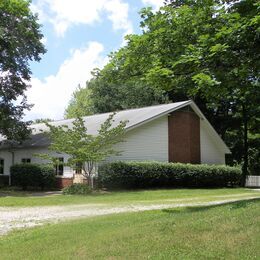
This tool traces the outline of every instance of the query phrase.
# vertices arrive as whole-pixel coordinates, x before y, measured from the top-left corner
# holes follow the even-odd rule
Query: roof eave
[[[134,125],[132,125],[126,128],[126,131],[129,131],[138,127],[149,122],[168,114],[187,106],[190,105],[196,113],[200,118],[200,119],[205,121],[206,125],[209,127],[214,137],[218,142],[219,140],[219,144],[224,152],[228,154],[232,153],[231,152],[230,150],[222,139],[206,118],[199,108],[192,100],[187,100],[189,101],[184,102],[178,106],[175,107],[158,114],[139,123]]]
[[[223,140],[212,126],[205,116],[204,115],[196,104],[191,100],[190,101],[190,105],[200,118],[205,121],[205,122],[207,126],[211,131],[213,136],[219,143],[224,152],[228,154],[231,154],[231,152],[230,150]]]

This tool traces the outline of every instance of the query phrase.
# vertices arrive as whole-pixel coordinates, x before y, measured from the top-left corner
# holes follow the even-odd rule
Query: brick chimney
[[[169,146],[168,144],[169,150],[169,162],[174,162],[189,163],[198,164],[201,162],[200,155],[200,119],[194,111],[189,107],[171,113],[168,118],[168,124]]]

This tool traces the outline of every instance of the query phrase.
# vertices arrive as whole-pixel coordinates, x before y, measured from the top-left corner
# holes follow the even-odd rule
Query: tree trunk
[[[243,141],[244,145],[243,158],[244,160],[242,170],[242,184],[244,187],[246,180],[246,178],[248,174],[248,120],[246,108],[245,104],[243,104],[242,108],[243,126],[244,129],[243,134]]]
[[[90,181],[92,183],[90,183],[92,191],[94,188],[94,182],[92,174],[90,177]]]

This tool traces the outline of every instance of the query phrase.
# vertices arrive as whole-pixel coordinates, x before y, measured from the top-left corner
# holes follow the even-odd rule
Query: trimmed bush
[[[40,165],[41,174],[41,178],[39,180],[39,186],[40,186],[42,190],[46,188],[54,188],[56,184],[56,179],[55,172],[53,166],[54,165],[41,164],[43,165]]]
[[[26,164],[18,164],[11,166],[10,173],[11,171],[11,181],[13,186],[19,186],[23,188],[23,190],[25,190],[29,187],[34,188],[41,188],[42,190],[52,188],[55,186],[55,175],[54,171],[53,166],[45,164],[28,164],[24,163]]]
[[[241,170],[238,168],[221,165],[220,166],[214,165],[199,165],[175,163],[145,162],[122,162],[118,161],[118,162],[107,163],[99,167],[99,181],[102,186],[108,188],[133,189],[163,187],[203,187],[207,188],[214,187],[223,187],[239,185],[241,177]]]
[[[62,190],[64,195],[86,195],[90,193],[91,193],[91,191],[90,187],[86,184],[78,183],[76,183],[71,185],[67,187],[66,187]]]

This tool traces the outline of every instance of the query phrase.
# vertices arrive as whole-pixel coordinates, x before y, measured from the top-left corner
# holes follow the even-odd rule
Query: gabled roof
[[[183,101],[185,102],[180,102],[161,105],[132,109],[119,111],[115,113],[113,126],[117,125],[122,121],[127,120],[128,122],[126,126],[126,130],[127,130],[151,120],[163,114],[168,113],[168,111],[173,111],[188,104],[189,101]],[[105,113],[92,115],[83,117],[84,121],[89,133],[94,135],[97,134],[99,129],[101,125],[108,117],[113,112],[108,112],[110,113]],[[33,134],[37,134],[48,129],[44,123],[36,124],[30,126],[33,130]],[[64,120],[60,120],[49,123],[55,126],[67,125],[68,127],[72,126],[74,119],[66,119]]]
[[[190,100],[186,101],[167,104],[151,106],[147,107],[125,110],[116,112],[114,119],[113,126],[118,125],[120,121],[124,121],[127,120],[126,129],[128,131],[139,126],[162,116],[170,113],[186,106],[190,105],[200,118],[206,122],[208,128],[212,135],[220,145],[223,150],[227,153],[230,152],[228,148],[213,128],[199,109],[193,101]],[[20,147],[38,147],[45,146],[49,145],[49,141],[46,137],[42,132],[48,130],[48,127],[43,123],[38,124],[34,124],[30,126],[32,129],[32,135],[31,139],[25,141]],[[89,134],[97,134],[99,129],[101,125],[108,117],[112,113],[102,113],[104,114],[99,114],[83,117],[86,126]],[[55,126],[67,125],[69,127],[73,125],[73,119],[57,120],[49,123]]]

